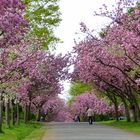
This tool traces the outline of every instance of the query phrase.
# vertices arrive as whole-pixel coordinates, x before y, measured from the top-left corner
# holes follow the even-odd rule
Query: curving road
[[[137,136],[123,131],[112,127],[103,125],[101,124],[95,123],[92,125],[88,125],[88,123],[59,123],[51,122],[53,123],[49,123],[45,128],[46,130],[46,134],[43,139],[44,140],[140,140],[140,136]]]

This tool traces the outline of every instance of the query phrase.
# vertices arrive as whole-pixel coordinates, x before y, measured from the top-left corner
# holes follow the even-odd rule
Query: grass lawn
[[[42,140],[43,137],[46,131],[46,129],[41,127],[40,129],[35,129],[37,130],[32,131],[32,133],[23,140]]]
[[[134,134],[139,134],[140,136],[140,123],[131,122],[121,121],[118,122],[114,121],[105,121],[107,122],[103,122],[103,124],[111,125],[112,126],[122,129],[126,131],[136,133]]]
[[[3,129],[4,133],[0,134],[0,140],[24,140],[26,138],[28,138],[28,136],[33,135],[37,137],[37,135],[40,136],[44,134],[45,132],[45,130],[41,128],[43,124],[37,123],[33,123],[25,124],[21,123],[19,126],[11,127],[10,129],[6,129],[4,126]],[[41,139],[34,139],[36,138],[32,139],[30,138],[25,140],[39,140]]]

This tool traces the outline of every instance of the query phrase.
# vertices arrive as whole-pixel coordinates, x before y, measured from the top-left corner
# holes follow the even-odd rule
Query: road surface
[[[113,127],[108,126],[97,123],[95,123],[92,125],[88,125],[88,123],[59,123],[51,122],[53,123],[49,123],[44,129],[46,129],[46,133],[43,139],[44,140],[140,140],[140,136],[139,136],[125,132],[119,129],[117,129]]]

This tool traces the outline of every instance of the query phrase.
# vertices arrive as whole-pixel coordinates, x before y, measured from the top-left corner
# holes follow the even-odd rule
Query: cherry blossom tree
[[[7,1],[1,0],[0,3],[0,67],[0,84],[2,84],[1,87],[1,93],[5,94],[4,88],[2,88],[6,85],[2,85],[11,77],[11,74],[15,68],[14,66],[14,69],[11,60],[14,59],[15,55],[10,52],[10,48],[12,48],[14,51],[15,45],[19,44],[25,35],[28,29],[28,24],[26,20],[23,15],[24,10],[25,6],[18,0],[11,0]],[[0,117],[0,130],[2,127],[2,95],[0,95]],[[1,129],[0,131],[2,131]]]
[[[0,2],[0,93],[1,91],[0,98],[0,132],[2,127],[2,110],[3,102],[5,102],[5,112],[6,124],[9,128],[9,103],[10,105],[12,118],[12,122],[14,125],[14,118],[13,120],[14,114],[13,108],[16,104],[17,111],[16,112],[17,120],[17,124],[19,124],[19,104],[24,110],[24,121],[27,122],[30,112],[41,110],[43,105],[47,102],[50,97],[56,96],[60,93],[62,89],[62,85],[60,84],[60,80],[65,80],[68,76],[69,55],[64,56],[60,55],[56,56],[51,54],[49,51],[43,50],[42,43],[40,39],[33,36],[29,38],[29,25],[27,19],[24,17],[25,13],[25,5],[19,0],[10,0],[6,1],[2,0]]]
[[[72,114],[76,115],[77,114],[81,116],[86,117],[86,112],[88,107],[92,108],[94,112],[94,114],[102,115],[106,115],[112,112],[112,108],[109,104],[106,99],[100,98],[98,98],[95,94],[86,92],[87,93],[84,93],[80,95],[75,97],[71,105],[71,108]]]
[[[104,4],[104,10],[102,9],[100,14],[95,15],[106,17],[112,20],[111,24],[104,29],[100,37],[94,36],[86,26],[84,23],[81,23],[81,31],[86,34],[86,38],[79,43],[77,43],[75,49],[77,56],[75,62],[75,68],[73,76],[76,79],[81,80],[86,83],[96,86],[100,91],[106,91],[107,95],[112,100],[114,100],[114,104],[116,102],[113,98],[116,96],[122,99],[126,110],[127,115],[129,118],[128,106],[133,106],[134,116],[134,121],[138,121],[140,116],[139,111],[139,107],[137,99],[137,96],[139,96],[139,89],[138,85],[139,77],[139,36],[139,5],[135,5],[130,1],[124,1],[126,0],[117,2],[116,9],[110,12]],[[125,9],[129,6],[133,7],[129,10]],[[116,106],[118,109],[117,105]]]
[[[64,101],[65,100],[60,99],[57,95],[56,97],[53,97],[48,100],[43,106],[43,112],[46,114],[47,118],[48,121],[52,121],[53,119],[53,121],[64,122],[69,122],[73,121],[73,118],[69,109]]]

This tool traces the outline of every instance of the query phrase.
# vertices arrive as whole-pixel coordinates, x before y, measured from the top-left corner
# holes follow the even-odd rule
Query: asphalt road
[[[46,130],[46,134],[43,139],[44,140],[140,140],[140,136],[136,136],[136,135],[125,132],[119,129],[117,129],[113,127],[103,125],[98,123],[94,123],[93,125],[88,125],[88,123],[59,123],[51,122],[53,123],[49,123],[45,128]]]

